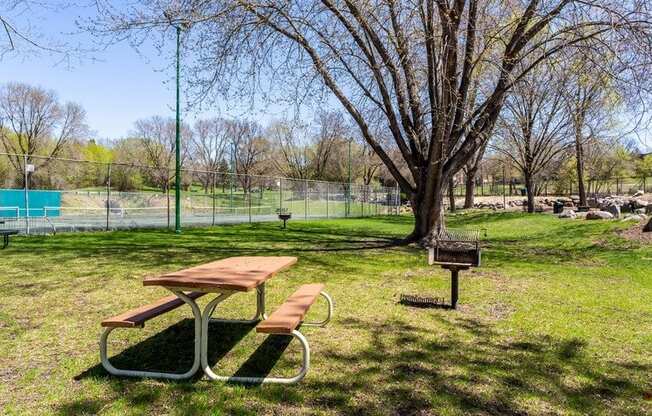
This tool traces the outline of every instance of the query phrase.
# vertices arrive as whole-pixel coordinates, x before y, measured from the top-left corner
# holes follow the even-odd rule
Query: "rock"
[[[634,210],[635,209],[644,208],[648,206],[648,202],[644,200],[640,199],[631,199],[630,202],[630,204]]]
[[[610,213],[614,218],[619,218],[621,214],[621,211],[620,206],[616,205],[611,205],[604,207],[602,211]]]
[[[643,229],[643,232],[652,232],[652,217],[648,222]]]
[[[631,197],[636,198],[644,195],[644,191],[643,190],[639,190]]]
[[[639,222],[647,219],[648,218],[644,215],[629,214],[631,215],[627,215],[621,220],[624,221]]]
[[[576,218],[579,219],[586,219],[588,212],[575,212]]]
[[[652,213],[652,204],[650,204],[645,208],[645,212],[647,215],[651,215]]]
[[[614,218],[612,214],[608,212],[602,211],[591,211],[587,213],[586,218],[588,220],[601,220],[612,219]]]
[[[577,217],[577,213],[576,215],[575,211],[570,210],[566,210],[564,211],[558,215],[558,218],[562,219],[566,218],[571,219],[576,219]]]
[[[639,208],[634,210],[634,214],[643,215],[647,214],[646,213],[646,208]]]

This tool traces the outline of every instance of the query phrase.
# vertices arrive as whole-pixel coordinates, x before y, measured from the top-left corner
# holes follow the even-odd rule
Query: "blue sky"
[[[166,61],[171,55],[160,56],[157,49],[148,44],[135,51],[128,43],[114,45],[100,52],[94,52],[91,59],[76,61],[70,66],[58,63],[60,56],[46,53],[14,55],[7,55],[0,58],[0,83],[15,81],[38,85],[57,92],[61,100],[78,102],[86,109],[88,123],[98,139],[113,139],[127,136],[136,120],[154,115],[174,116],[174,90],[172,62]],[[41,7],[7,15],[19,29],[28,29],[28,25],[44,29],[34,32],[36,36],[48,39],[61,39],[71,43],[90,47],[93,43],[92,37],[86,33],[69,34],[78,31],[75,21],[92,13],[91,9],[79,5],[63,10],[51,10]],[[293,114],[294,109],[272,108],[266,112],[256,111],[255,118],[264,124],[271,119]],[[184,119],[190,123],[198,116],[218,115],[218,110],[209,110],[201,114],[185,112]],[[652,142],[650,132],[640,132],[650,149]],[[303,108],[301,116],[308,121],[312,115]],[[173,48],[174,44],[170,43],[166,47]],[[0,13],[5,12],[0,4]],[[243,115],[240,109],[236,115]],[[233,114],[223,113],[221,115],[228,116]]]
[[[47,53],[11,54],[0,60],[0,82],[16,81],[28,83],[56,91],[62,101],[76,101],[86,109],[88,125],[95,131],[98,138],[115,138],[127,135],[135,120],[157,114],[173,116],[174,90],[166,83],[172,74],[168,71],[160,71],[167,66],[154,48],[146,48],[142,57],[127,44],[116,44],[105,51],[92,53],[95,60],[74,61],[71,65],[60,63],[61,55]],[[69,35],[76,30],[75,20],[90,11],[82,7],[59,11],[47,10],[43,8],[33,9],[10,17],[14,25],[22,29],[28,29],[28,25],[48,28],[46,32],[32,31],[38,39],[60,39],[87,47],[92,46],[92,38],[86,34]]]
[[[97,139],[113,139],[127,136],[136,120],[154,115],[173,116],[175,99],[173,62],[167,61],[174,50],[166,51],[163,57],[153,45],[145,45],[137,51],[126,43],[120,43],[100,52],[93,52],[90,59],[72,59],[70,64],[61,63],[61,55],[46,53],[10,54],[0,58],[0,83],[15,81],[36,85],[56,91],[61,101],[73,101],[82,105],[87,112],[87,121]],[[32,31],[34,38],[55,41],[61,40],[87,48],[94,47],[94,38],[78,30],[75,21],[88,15],[93,10],[79,5],[62,10],[49,10],[40,7],[8,15],[14,25],[20,29],[29,30],[28,26],[44,28],[39,31]],[[192,123],[198,117],[218,115],[218,109],[206,109],[202,113],[184,112],[184,120]],[[257,119],[264,123],[270,119],[285,116],[285,109],[277,108],[266,114],[256,113]],[[169,43],[166,47],[173,48],[175,44]],[[240,109],[236,115],[244,115]],[[0,38],[0,42],[5,42],[6,38]],[[225,116],[234,114],[220,113]],[[0,13],[4,12],[0,4]]]

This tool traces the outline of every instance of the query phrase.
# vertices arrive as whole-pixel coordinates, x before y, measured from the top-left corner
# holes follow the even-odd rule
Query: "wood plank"
[[[143,326],[146,321],[177,308],[185,304],[183,300],[179,299],[176,295],[172,295],[160,299],[150,304],[139,307],[102,321],[101,327],[138,327]],[[186,295],[193,299],[197,299],[205,294],[201,292],[192,292]]]
[[[275,257],[249,256],[247,257],[232,257],[151,278],[145,278],[143,285],[151,286],[181,287],[204,291],[214,291],[220,289],[238,291],[250,291],[272,277],[278,272],[288,268],[297,262],[297,257]]]
[[[256,331],[260,333],[289,334],[298,326],[305,316],[310,307],[316,300],[320,293],[324,289],[324,284],[309,284],[302,286],[296,291],[275,311],[265,320],[256,327]]]

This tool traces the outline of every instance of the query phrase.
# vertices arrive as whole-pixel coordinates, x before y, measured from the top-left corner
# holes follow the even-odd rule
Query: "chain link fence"
[[[148,228],[174,228],[175,210],[174,171],[166,168],[128,163],[106,163],[80,160],[0,153],[0,229],[14,229],[26,234],[54,233],[65,231],[110,230]],[[277,220],[280,212],[292,214],[292,220],[301,220],[389,215],[398,213],[400,198],[397,188],[330,182],[190,169],[182,169],[181,214],[182,227],[190,227]]]

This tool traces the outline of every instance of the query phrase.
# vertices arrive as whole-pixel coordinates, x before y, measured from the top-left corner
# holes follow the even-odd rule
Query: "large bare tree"
[[[273,121],[266,131],[266,136],[268,137],[275,149],[275,155],[273,156],[272,163],[283,176],[299,179],[308,179],[311,175],[311,157],[312,151],[309,151],[306,140],[306,127],[297,122],[286,120]]]
[[[238,180],[243,188],[247,192],[251,192],[252,182],[252,175],[261,174],[261,166],[267,157],[270,150],[269,142],[262,135],[262,127],[257,122],[246,120],[234,120],[229,122],[229,126],[228,130],[232,145],[232,154],[235,171],[238,175]]]
[[[227,0],[203,1],[149,0],[126,11],[100,4],[100,15],[91,28],[113,40],[131,36],[142,39],[154,30],[169,30],[171,26],[185,20],[194,25],[184,41],[193,45],[196,65],[189,71],[191,85],[201,97],[214,93],[236,96],[256,92],[301,102],[326,90],[345,110],[411,202],[416,224],[408,241],[429,237],[440,226],[444,192],[452,175],[459,171],[489,138],[505,99],[515,83],[540,64],[556,57],[563,50],[583,47],[588,39],[605,44],[629,58],[650,51],[650,18],[646,0],[512,0],[497,2],[486,0],[375,0],[363,2],[348,0]],[[393,139],[391,144],[382,145],[375,136],[371,124],[380,120]],[[470,86],[477,82],[479,91],[473,106],[468,105]],[[396,148],[403,164],[390,157]],[[169,19],[162,18],[164,8]],[[408,169],[401,172],[401,163]]]
[[[176,123],[173,118],[158,116],[153,116],[149,118],[137,120],[132,135],[138,138],[141,142],[146,160],[144,162],[151,168],[147,168],[146,173],[155,183],[160,189],[164,191],[168,189],[170,181],[174,176],[174,167],[176,148]],[[186,157],[188,153],[186,143],[191,142],[192,132],[188,126],[182,123],[181,130],[181,161],[182,167],[185,162]]]
[[[8,83],[0,89],[0,144],[2,149],[9,154],[9,159],[22,186],[24,181],[25,163],[35,165],[37,169],[44,167],[55,157],[61,153],[65,146],[74,140],[83,138],[89,132],[85,122],[86,113],[80,105],[71,102],[60,103],[54,91],[19,83]]]
[[[608,139],[614,135],[613,129],[616,117],[623,116],[622,108],[626,102],[631,103],[633,97],[637,97],[636,93],[631,94],[626,80],[619,79],[617,67],[621,64],[618,60],[611,58],[608,50],[601,48],[595,50],[594,54],[575,58],[569,57],[567,64],[567,71],[570,76],[566,91],[566,100],[573,129],[577,185],[579,198],[581,206],[587,206],[587,191],[585,181],[587,154],[592,151],[591,146],[597,146],[597,142]],[[620,135],[625,136],[625,132],[621,130]]]
[[[191,144],[190,154],[193,161],[193,165],[201,170],[198,177],[206,193],[210,186],[215,186],[215,172],[219,171],[224,165],[228,150],[231,143],[229,133],[229,125],[227,121],[221,118],[212,118],[210,119],[201,119],[196,121],[193,127],[193,133],[190,140]]]
[[[336,146],[342,142],[350,132],[343,115],[339,112],[323,111],[318,114],[316,122],[317,126],[316,132],[312,139],[313,142],[312,149],[313,156],[311,161],[312,175],[314,179],[320,180],[324,180],[330,163],[334,155]]]
[[[501,115],[493,146],[498,151],[509,157],[522,173],[527,191],[527,212],[534,212],[534,197],[536,193],[536,179],[553,162],[565,153],[572,144],[571,124],[564,100],[568,78],[551,68],[541,67],[521,79],[505,102],[505,107]]]

